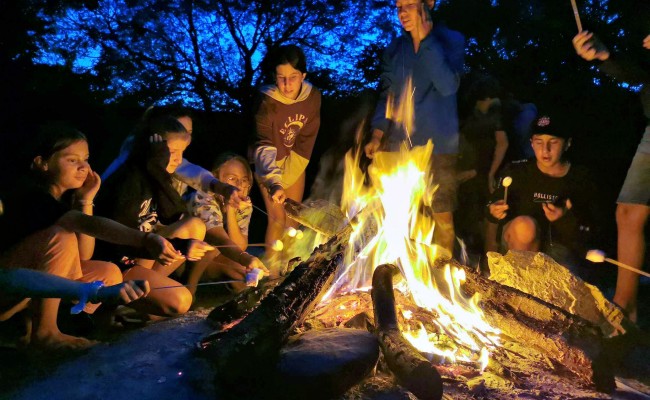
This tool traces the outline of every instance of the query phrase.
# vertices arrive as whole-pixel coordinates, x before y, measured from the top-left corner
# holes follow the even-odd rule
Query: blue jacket
[[[411,38],[408,32],[397,38],[388,46],[383,55],[380,98],[372,122],[372,128],[381,130],[385,134],[389,149],[406,138],[406,133],[402,127],[395,124],[386,118],[386,109],[389,92],[395,97],[395,105],[399,104],[399,98],[409,76],[412,76],[415,120],[410,138],[413,145],[424,145],[430,138],[434,142],[434,154],[453,154],[458,153],[459,134],[456,95],[459,85],[459,76],[462,70],[464,53],[464,36],[457,32],[436,25],[426,38],[421,42],[419,52],[415,53]]]

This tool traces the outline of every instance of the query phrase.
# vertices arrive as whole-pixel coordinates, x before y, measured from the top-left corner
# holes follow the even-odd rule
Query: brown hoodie
[[[295,100],[283,96],[275,85],[266,86],[261,89],[262,101],[256,113],[256,139],[253,152],[256,174],[260,176],[265,186],[269,188],[275,184],[279,184],[284,188],[292,186],[304,171],[309,161],[320,125],[320,115],[321,95],[318,89],[307,82],[303,81],[300,93]]]

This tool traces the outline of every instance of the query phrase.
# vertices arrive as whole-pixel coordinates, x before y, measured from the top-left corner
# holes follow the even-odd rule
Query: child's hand
[[[95,298],[89,299],[90,302],[95,303],[127,304],[146,296],[150,290],[149,282],[145,280],[132,280],[111,286],[103,286],[98,290]]]
[[[75,200],[79,201],[80,200],[87,202],[92,202],[96,195],[101,185],[101,180],[100,176],[96,172],[89,168],[88,174],[82,186],[75,191]]]
[[[607,60],[610,54],[607,48],[595,37],[593,33],[586,31],[580,31],[572,40],[573,44],[577,54],[585,60],[590,61],[597,59],[603,61]]]
[[[543,203],[542,207],[546,217],[550,222],[554,222],[563,217],[566,213],[566,212],[572,208],[572,205],[570,199],[567,199],[564,205],[555,205],[551,203]]]
[[[250,261],[245,265],[247,269],[247,272],[251,272],[254,269],[258,269],[262,271],[264,276],[268,276],[269,275],[269,271],[263,263],[258,257],[252,256],[251,255]]]
[[[364,147],[364,151],[366,156],[370,159],[374,158],[376,152],[378,152],[381,146],[381,141],[383,136],[383,132],[379,129],[375,129],[372,133],[371,139]]]
[[[226,206],[231,208],[235,210],[244,208],[248,207],[252,205],[250,198],[246,196],[245,192],[236,187],[232,185],[227,184],[215,179],[212,183],[211,188],[214,193],[220,195],[224,198],[224,202]]]
[[[283,204],[285,201],[287,197],[285,192],[282,186],[277,184],[271,187],[269,191],[270,196],[273,202],[277,204]]]
[[[188,261],[197,261],[204,257],[206,253],[215,249],[216,248],[205,242],[199,240],[191,239],[187,247],[187,253],[185,256]]]
[[[171,155],[166,140],[164,140],[161,135],[155,134],[149,137],[150,148],[149,163],[156,166],[161,168],[166,169],[169,163]]]
[[[509,208],[508,204],[506,204],[503,200],[499,200],[495,202],[490,204],[489,207],[490,214],[495,218],[499,220],[500,220],[504,219],[507,215],[507,211]]]
[[[169,241],[161,236],[150,232],[145,238],[143,245],[148,252],[162,265],[169,265],[177,261],[184,259],[183,255],[179,253]]]

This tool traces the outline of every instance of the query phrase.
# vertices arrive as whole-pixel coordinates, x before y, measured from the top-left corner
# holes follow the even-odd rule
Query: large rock
[[[365,331],[351,329],[332,328],[323,330],[314,330],[292,337],[289,343],[281,351],[281,356],[278,366],[278,372],[279,376],[277,388],[281,390],[284,399],[328,399],[340,396],[353,386],[369,375],[373,370],[379,358],[379,345],[375,336]]]
[[[574,275],[565,267],[557,263],[550,257],[543,253],[519,251],[509,251],[505,256],[494,252],[488,252],[488,263],[490,271],[490,279],[534,296],[591,322],[602,330],[604,337],[610,337],[625,333],[631,324],[624,316],[620,309],[606,299],[598,288],[586,283]]]

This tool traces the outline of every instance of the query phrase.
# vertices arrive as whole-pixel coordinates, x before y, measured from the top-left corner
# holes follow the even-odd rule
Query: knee
[[[511,249],[520,250],[529,250],[532,245],[537,241],[537,226],[536,222],[533,218],[526,216],[520,216],[513,219],[509,224],[503,236]]]
[[[176,316],[181,315],[187,312],[190,308],[192,303],[193,297],[191,293],[188,289],[183,287],[184,288],[174,288],[169,295],[166,300],[164,310],[165,314],[169,316]]]
[[[616,215],[617,226],[619,230],[642,230],[646,222],[648,214],[647,207],[645,206],[629,204],[617,204]]]
[[[66,252],[71,251],[78,253],[78,244],[77,237],[75,233],[59,226],[55,225],[47,229],[48,234],[48,238],[49,244],[51,249],[58,251]]]
[[[79,250],[77,238],[75,233],[58,226],[54,226],[47,229],[47,242],[45,250],[41,257],[41,267],[47,272],[56,275],[76,279],[80,271]]]
[[[102,277],[101,279],[106,286],[110,286],[118,284],[123,282],[123,276],[121,271],[118,266],[112,263],[102,262],[100,268],[101,268],[100,273]]]

